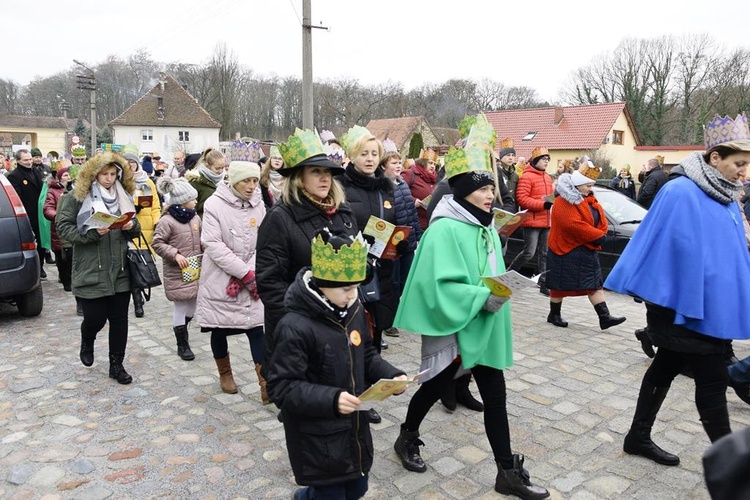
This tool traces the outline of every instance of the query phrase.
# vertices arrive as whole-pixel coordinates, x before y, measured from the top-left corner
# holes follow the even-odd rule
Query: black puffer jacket
[[[654,344],[658,347],[662,347],[675,352],[697,354],[727,354],[731,346],[731,341],[708,336],[673,323],[676,315],[674,310],[666,308],[653,304],[647,303],[647,320],[648,330]]]
[[[655,168],[646,173],[645,179],[642,184],[638,193],[636,201],[645,208],[650,208],[650,207],[659,191],[668,180],[668,174],[661,168]]]
[[[341,415],[337,409],[338,395],[344,391],[357,395],[361,394],[367,387],[381,378],[393,378],[404,373],[383,360],[373,346],[362,307],[358,300],[349,308],[345,317],[341,320],[326,301],[309,288],[311,273],[306,268],[301,270],[287,292],[285,302],[288,312],[278,324],[276,348],[267,364],[267,387],[269,395],[275,404],[281,408],[289,457],[296,481],[300,485],[320,486],[348,481],[368,473],[372,465],[373,447],[368,421],[363,413],[356,411],[348,415]]]
[[[258,292],[264,305],[266,349],[270,351],[273,347],[273,336],[276,324],[284,314],[284,296],[299,270],[304,267],[311,265],[311,243],[316,234],[326,226],[335,234],[343,233],[353,236],[357,235],[358,229],[352,210],[344,203],[331,218],[303,197],[300,204],[277,203],[266,215],[259,229],[257,246],[256,267],[256,277]]]

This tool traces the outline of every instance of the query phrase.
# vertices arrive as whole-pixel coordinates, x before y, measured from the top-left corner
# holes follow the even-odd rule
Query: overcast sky
[[[663,35],[709,35],[725,49],[750,48],[750,0],[728,0],[710,3],[722,9],[710,11],[709,3],[695,0],[632,0],[628,2],[536,0],[510,2],[501,0],[370,0],[312,0],[312,24],[329,27],[329,31],[313,29],[313,79],[354,78],[366,85],[400,81],[407,90],[428,82],[441,83],[451,78],[492,79],[511,86],[522,85],[536,89],[540,98],[553,101],[575,70],[587,65],[596,57],[612,51],[624,38],[652,38]],[[48,76],[73,66],[72,58],[93,66],[112,54],[125,57],[139,48],[147,49],[157,62],[204,63],[219,43],[225,43],[243,65],[262,75],[302,76],[301,32],[302,0],[32,0],[3,2],[2,11],[6,58],[0,68],[0,77],[25,84],[36,76]]]

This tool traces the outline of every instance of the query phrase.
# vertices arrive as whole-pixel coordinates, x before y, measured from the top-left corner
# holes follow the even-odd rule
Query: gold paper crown
[[[750,141],[750,132],[746,115],[743,113],[738,115],[734,120],[728,116],[721,117],[717,114],[704,128],[704,137],[706,150],[709,150],[718,145],[739,141]]]
[[[302,130],[296,127],[294,135],[289,136],[287,143],[281,143],[278,147],[281,156],[284,162],[284,168],[292,168],[303,161],[317,155],[325,154],[322,143],[318,135],[314,132],[310,130]]]
[[[341,144],[347,154],[349,155],[351,154],[350,149],[357,140],[364,136],[373,136],[367,128],[361,126],[355,125],[348,130],[340,139]]]
[[[482,114],[477,117],[477,121],[472,127],[466,141],[466,146],[484,145],[488,145],[493,151],[497,141],[497,133],[491,125],[487,122],[486,117]]]
[[[426,148],[428,149],[421,149],[419,158],[421,159],[425,159],[430,160],[434,162],[437,162],[438,158],[438,156],[437,152],[430,148]]]
[[[514,148],[514,142],[512,138],[505,138],[500,141],[500,149],[513,148]]]
[[[73,157],[85,157],[86,155],[86,150],[85,146],[84,146],[80,144],[72,146],[71,151]]]
[[[661,165],[665,164],[664,163],[665,157],[661,155],[656,155],[655,158],[659,163]]]
[[[593,180],[595,180],[600,176],[601,172],[601,168],[593,165],[590,161],[583,164],[579,167],[579,172],[583,175]]]
[[[313,239],[311,248],[312,256],[312,275],[317,279],[333,282],[354,284],[366,280],[368,245],[359,232],[351,244],[342,246],[337,250],[319,234]]]
[[[485,147],[477,146],[458,149],[451,146],[445,157],[445,170],[447,179],[457,175],[473,171],[485,171],[492,172],[490,153]]]
[[[281,157],[281,154],[279,150],[278,146],[274,145],[270,147],[269,152],[269,157]]]
[[[529,161],[530,163],[534,161],[533,160],[537,158],[545,155],[550,156],[548,149],[544,147],[539,146],[534,149],[531,154]]]

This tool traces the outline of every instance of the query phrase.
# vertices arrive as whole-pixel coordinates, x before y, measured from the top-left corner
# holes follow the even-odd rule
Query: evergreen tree
[[[421,152],[424,147],[424,142],[421,133],[415,133],[412,137],[410,141],[408,154],[408,158],[418,158]]]

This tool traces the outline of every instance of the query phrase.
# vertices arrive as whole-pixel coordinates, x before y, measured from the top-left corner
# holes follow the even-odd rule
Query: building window
[[[623,143],[624,133],[623,131],[613,130],[612,135],[612,144],[622,145]]]
[[[189,133],[189,131],[178,131],[178,140],[181,142],[190,142]]]
[[[144,141],[153,141],[153,130],[149,129],[143,129],[145,130],[141,130],[141,134],[143,142]]]
[[[524,136],[522,140],[525,141],[530,141],[534,139],[534,138],[538,132],[536,131],[530,131]]]

